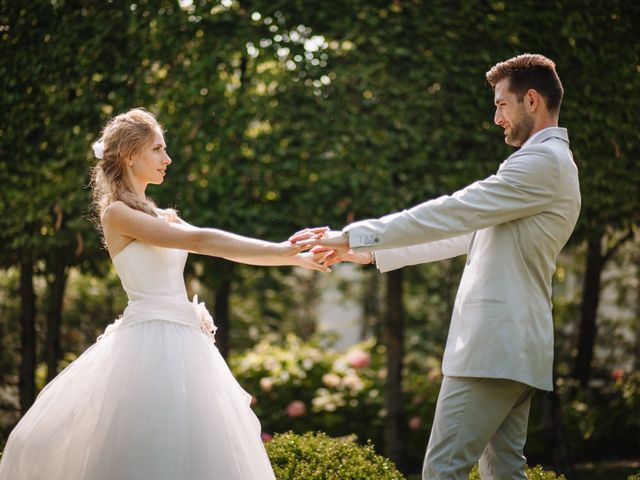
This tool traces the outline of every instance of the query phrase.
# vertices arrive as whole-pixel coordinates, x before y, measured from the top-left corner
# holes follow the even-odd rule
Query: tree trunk
[[[35,399],[36,340],[35,315],[36,315],[35,294],[33,282],[33,260],[26,258],[21,261],[20,284],[21,308],[21,358],[19,388],[20,390],[20,402],[21,412],[24,414],[33,403]]]
[[[566,476],[567,480],[574,480],[576,476],[571,459],[568,440],[564,424],[561,405],[561,399],[555,390],[550,392],[546,392],[541,395],[542,407],[544,418],[544,426],[546,434],[546,443],[551,454],[551,460],[556,470]]]
[[[634,370],[640,370],[640,255],[637,255],[635,263],[636,273],[636,282],[637,288],[636,287],[635,321],[636,322],[635,335]]]
[[[574,469],[562,411],[562,399],[556,390],[549,392],[540,392],[536,398],[540,398],[542,405],[541,409],[542,413],[545,441],[547,446],[547,451],[551,452],[551,461],[555,469],[566,476],[567,480],[576,480],[576,474]],[[555,351],[553,365],[553,378],[555,383],[558,355]]]
[[[404,442],[405,436],[404,405],[402,387],[402,373],[404,350],[403,342],[404,334],[404,319],[402,299],[402,270],[394,270],[387,275],[387,304],[388,308],[385,319],[384,332],[384,340],[386,345],[387,365],[387,375],[385,397],[385,404],[387,412],[385,431],[385,455],[395,463],[400,470],[404,470]]]
[[[381,342],[380,328],[381,320],[380,322],[381,312],[379,294],[379,282],[381,277],[378,271],[374,271],[366,272],[365,275],[362,302],[363,314],[363,320],[360,333],[360,340],[362,341],[372,336],[376,342]]]
[[[602,253],[601,246],[602,234],[588,240],[587,246],[586,269],[584,277],[580,324],[578,338],[578,351],[571,377],[579,381],[580,387],[584,388],[588,386],[591,376],[591,370],[595,340],[597,333],[597,312],[600,298],[601,276],[605,261],[605,257]]]
[[[317,314],[317,308],[319,295],[318,276],[314,272],[304,271],[299,275],[295,276],[297,286],[302,289],[304,301],[296,308],[298,319],[296,323],[296,332],[301,339],[306,342],[318,331]]]
[[[227,359],[230,348],[230,304],[231,286],[233,275],[233,270],[234,266],[229,262],[225,262],[225,265],[220,265],[219,271],[220,275],[220,281],[215,289],[214,322],[218,329],[216,333],[216,344],[223,358]]]
[[[591,378],[592,362],[594,354],[594,347],[597,334],[597,312],[600,298],[601,280],[602,273],[606,264],[614,255],[619,248],[626,242],[634,239],[635,231],[630,227],[627,233],[618,237],[611,247],[603,251],[602,242],[605,235],[602,231],[587,240],[587,249],[586,268],[583,287],[583,294],[581,306],[581,319],[578,342],[578,352],[571,377],[578,380],[581,388],[587,387]]]
[[[65,256],[63,252],[59,252],[52,260],[52,270],[53,278],[49,284],[49,309],[47,317],[47,330],[46,351],[47,373],[47,383],[53,379],[57,374],[57,368],[58,362],[61,356],[61,330],[63,303],[64,294],[67,278],[67,268]]]

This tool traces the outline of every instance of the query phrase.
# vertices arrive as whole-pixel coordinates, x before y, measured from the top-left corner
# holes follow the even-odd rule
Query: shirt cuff
[[[378,234],[372,232],[368,229],[364,227],[352,226],[354,227],[346,227],[343,230],[343,234],[348,234],[348,240],[350,248],[354,249],[372,249],[379,246],[380,240]]]

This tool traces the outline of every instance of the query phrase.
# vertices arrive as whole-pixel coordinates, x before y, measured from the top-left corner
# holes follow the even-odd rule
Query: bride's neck
[[[147,200],[145,194],[147,183],[141,182],[131,175],[129,175],[128,178],[131,189],[138,199],[144,202]]]

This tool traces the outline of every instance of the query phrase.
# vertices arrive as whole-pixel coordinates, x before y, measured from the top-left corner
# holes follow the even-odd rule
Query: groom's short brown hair
[[[529,88],[537,91],[545,98],[547,109],[551,112],[558,113],[563,95],[563,88],[556,71],[555,63],[545,56],[538,54],[522,54],[494,65],[486,74],[486,80],[493,89],[497,83],[505,78],[509,78],[509,90],[521,100]]]

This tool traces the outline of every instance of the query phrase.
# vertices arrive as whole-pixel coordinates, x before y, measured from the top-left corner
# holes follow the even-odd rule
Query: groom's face
[[[508,77],[496,83],[494,90],[494,100],[496,107],[494,122],[504,129],[505,143],[515,147],[520,147],[530,136],[534,126],[534,117],[526,110],[523,98],[519,99],[516,94],[510,91],[510,81]]]

